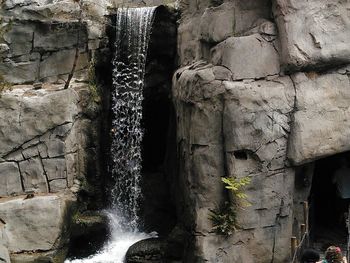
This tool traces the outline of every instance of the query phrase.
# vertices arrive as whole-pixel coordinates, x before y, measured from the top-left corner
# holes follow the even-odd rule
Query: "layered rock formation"
[[[316,0],[300,3],[296,1],[181,1],[182,15],[179,26],[178,49],[181,67],[174,75],[173,98],[177,114],[177,140],[179,160],[179,183],[183,193],[178,199],[178,211],[184,212],[185,217],[180,217],[180,224],[189,232],[192,239],[185,250],[185,262],[290,262],[290,238],[293,234],[293,222],[302,222],[300,203],[309,196],[310,187],[294,188],[299,176],[312,176],[312,165],[304,168],[298,166],[327,156],[349,150],[348,133],[348,96],[350,71],[348,67],[350,50],[347,39],[350,35],[348,10],[350,5],[349,1],[326,1]],[[221,177],[242,178],[246,176],[251,177],[251,184],[245,189],[251,206],[237,211],[239,230],[227,238],[213,233],[212,223],[209,219],[210,211],[229,199],[225,194]]]
[[[93,198],[97,204],[100,197],[99,159],[99,122],[98,115],[100,111],[98,89],[94,71],[94,54],[103,48],[102,21],[92,24],[91,19],[103,16],[105,9],[72,1],[1,1],[1,31],[0,35],[1,49],[0,77],[1,81],[0,108],[0,149],[0,217],[3,224],[1,228],[1,256],[4,262],[9,262],[9,253],[12,262],[33,262],[38,259],[47,262],[63,262],[67,252],[72,220],[76,212],[94,205],[86,199]],[[81,192],[85,192],[84,197],[79,196]]]
[[[178,70],[174,73],[172,94],[176,115],[176,141],[177,161],[167,160],[171,165],[166,179],[171,181],[173,199],[176,203],[177,225],[167,239],[165,248],[168,257],[185,262],[290,262],[290,237],[295,233],[294,224],[302,221],[301,203],[308,197],[311,188],[298,183],[303,178],[312,179],[314,160],[349,150],[349,102],[350,50],[349,1],[245,0],[183,0],[178,2],[181,14],[178,30]],[[84,206],[85,210],[95,206],[92,201],[100,198],[98,193],[101,180],[99,168],[99,97],[96,91],[96,80],[91,77],[94,61],[102,60],[108,66],[106,56],[107,40],[105,30],[107,7],[152,5],[173,2],[156,0],[142,1],[77,1],[5,0],[0,2],[1,7],[0,44],[0,135],[0,262],[32,262],[36,260],[63,262],[70,236],[69,229],[78,207]],[[252,180],[245,190],[251,206],[237,212],[239,229],[228,237],[217,235],[209,218],[210,211],[226,201],[232,201],[221,180],[222,177],[242,178],[247,176]],[[149,76],[150,87],[163,87],[157,82],[168,82],[155,75]],[[166,49],[159,51],[159,57],[168,58]],[[167,158],[175,158],[173,150]],[[169,94],[161,90],[163,98]],[[182,259],[177,255],[183,253]]]

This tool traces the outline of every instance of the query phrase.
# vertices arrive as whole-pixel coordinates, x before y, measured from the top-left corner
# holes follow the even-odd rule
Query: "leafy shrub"
[[[236,216],[236,212],[234,208],[229,202],[225,202],[222,206],[213,210],[210,210],[209,218],[212,222],[213,228],[212,226],[212,230],[218,234],[229,236],[230,235],[235,231],[237,227]]]
[[[237,210],[251,205],[247,200],[247,195],[243,192],[244,187],[250,184],[251,180],[249,177],[244,177],[239,179],[231,177],[229,178],[223,177],[221,181],[225,184],[225,188],[231,192],[232,196],[232,202],[225,202],[222,206],[212,210],[210,210],[209,218],[212,222],[213,227],[212,229],[218,234],[229,236],[239,227],[237,223]]]

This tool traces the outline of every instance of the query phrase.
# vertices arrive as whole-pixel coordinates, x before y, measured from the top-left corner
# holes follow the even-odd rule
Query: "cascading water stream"
[[[119,210],[126,221],[125,226],[135,230],[138,222],[138,202],[141,193],[140,189],[141,163],[142,159],[141,152],[141,146],[143,135],[143,131],[141,126],[144,77],[147,51],[150,33],[155,8],[147,8],[125,9],[121,8],[117,15],[116,52],[113,70],[115,91],[113,95],[113,110],[115,117],[112,124],[113,128],[112,154],[113,160],[113,165],[112,174],[116,180],[116,184],[112,191],[112,199],[113,207]]]
[[[114,118],[112,122],[112,143],[111,147],[112,165],[111,173],[116,182],[111,192],[112,202],[111,210],[107,212],[110,221],[111,237],[103,249],[97,254],[85,259],[77,259],[65,262],[84,263],[122,263],[127,249],[134,243],[140,240],[152,236],[139,232],[138,226],[139,220],[138,214],[139,206],[138,206],[141,195],[140,185],[141,173],[141,146],[143,135],[143,131],[141,126],[144,77],[147,52],[152,23],[155,11],[155,7],[147,8],[121,8],[117,10],[116,29],[116,54],[113,63],[114,67],[113,74],[113,83],[115,90],[112,97]]]

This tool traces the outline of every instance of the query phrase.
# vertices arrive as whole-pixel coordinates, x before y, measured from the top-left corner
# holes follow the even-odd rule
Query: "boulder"
[[[0,205],[0,218],[6,223],[4,232],[8,238],[8,248],[11,253],[16,253],[34,251],[48,251],[57,249],[67,242],[67,231],[69,224],[69,216],[72,202],[75,200],[68,196],[49,195],[47,196],[37,196],[27,199],[23,197],[19,197],[14,199],[1,200]]]
[[[232,82],[228,81],[224,82],[226,88],[225,99],[225,105],[223,115],[224,121],[225,145],[225,149],[235,162],[247,162],[247,159],[240,155],[244,154],[251,158],[255,158],[265,166],[272,170],[278,169],[284,167],[284,162],[286,153],[290,119],[288,114],[293,110],[294,102],[294,90],[292,80],[288,77],[281,77],[270,81],[265,80],[248,82]],[[229,164],[228,168],[230,172],[232,166],[232,175],[247,175],[246,172],[237,170],[239,164]]]
[[[264,21],[270,19],[271,8],[271,4],[269,0],[263,0],[257,1],[253,0],[239,1],[216,1],[202,0],[195,2],[189,1],[183,4],[182,16],[178,30],[178,52],[181,65],[187,65],[195,62],[201,59],[210,60],[210,49],[213,45],[233,36],[243,36],[253,34],[249,31],[255,27],[257,27]]]
[[[303,68],[322,68],[350,62],[350,48],[348,44],[350,41],[350,18],[348,12],[350,5],[349,1],[336,0],[332,1],[314,0],[307,1],[289,0],[274,0],[274,13],[276,22],[278,26],[282,49],[281,59],[285,67],[290,70],[295,70]]]
[[[233,36],[234,32],[235,20],[234,12],[235,12],[234,6],[230,3],[226,3],[219,6],[220,7],[207,8],[201,18],[200,23],[200,36],[202,40],[209,42],[213,42],[215,43],[220,42],[231,36]]]
[[[215,65],[223,66],[229,69],[232,73],[232,80],[249,79],[247,78],[256,79],[263,78],[272,75],[279,74],[280,71],[279,56],[272,42],[267,41],[259,34],[254,34],[254,35],[239,37],[231,37],[217,45],[211,50],[211,62]]]
[[[291,127],[291,131],[288,155],[293,164],[298,165],[331,155],[350,150],[349,136],[350,126],[350,111],[348,102],[350,99],[350,83],[347,75],[334,72],[325,74],[320,74],[312,73],[295,73],[292,77],[295,84],[296,94],[296,107]]]
[[[60,125],[73,122],[74,118],[78,113],[77,102],[78,104],[78,96],[74,90],[68,89],[65,90],[43,89],[36,91],[31,90],[30,86],[14,88],[12,92],[8,92],[2,95],[0,99],[0,130],[3,136],[0,142],[0,157],[4,156],[22,145],[38,136],[42,135],[54,128]],[[54,86],[49,88],[55,88]]]
[[[128,250],[125,257],[127,263],[159,263],[164,262],[164,241],[160,239],[156,238],[148,238],[150,239],[145,239],[138,242],[131,246]]]

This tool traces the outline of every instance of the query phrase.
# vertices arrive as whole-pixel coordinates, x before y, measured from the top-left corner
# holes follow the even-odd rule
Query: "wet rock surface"
[[[157,263],[164,262],[165,258],[164,257],[164,241],[156,238],[150,238],[152,239],[148,239],[142,240],[131,246],[128,250],[126,256],[126,262],[129,263]]]

